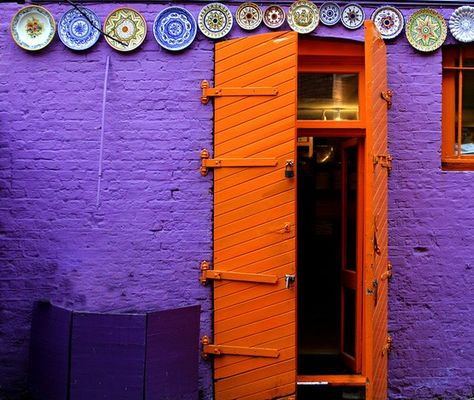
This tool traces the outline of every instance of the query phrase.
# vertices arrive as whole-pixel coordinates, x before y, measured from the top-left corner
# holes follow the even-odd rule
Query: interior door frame
[[[364,169],[364,154],[363,141],[358,138],[351,138],[343,142],[341,159],[342,163],[341,168],[341,309],[340,346],[343,362],[353,370],[354,374],[358,374],[361,372],[362,360],[362,354],[363,298],[362,294],[363,282],[363,220],[364,214],[363,201],[364,185],[363,187]],[[357,177],[356,202],[356,231],[355,246],[356,250],[354,270],[347,270],[347,247],[347,191],[349,183],[347,171],[347,157],[346,150],[351,147],[356,147],[357,157],[357,165],[356,173]],[[355,313],[356,317],[355,322],[355,345],[354,357],[344,352],[344,327],[345,316],[344,289],[347,287],[355,291],[356,295]]]

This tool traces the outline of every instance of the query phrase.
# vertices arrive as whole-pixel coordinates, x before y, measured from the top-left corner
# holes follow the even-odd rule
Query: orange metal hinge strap
[[[200,171],[202,176],[207,176],[209,168],[238,167],[275,167],[278,163],[277,159],[273,158],[219,158],[211,159],[208,149],[203,149],[200,154],[201,160],[201,166]]]
[[[392,164],[393,158],[390,154],[386,154],[384,155],[378,155],[374,156],[373,161],[374,166],[378,164],[383,168],[387,169],[389,176],[392,169]]]
[[[392,275],[392,269],[393,269],[392,265],[390,261],[388,261],[387,265],[387,269],[381,276],[381,280],[384,280],[391,279]]]
[[[278,280],[278,276],[265,274],[245,273],[228,271],[214,270],[209,269],[209,262],[205,261],[201,261],[201,275],[200,280],[203,285],[205,285],[209,279],[216,280],[223,280],[240,281],[260,283],[276,284]]]
[[[203,80],[201,83],[202,92],[201,101],[202,104],[207,104],[209,101],[209,97],[234,96],[274,96],[278,94],[278,88],[272,87],[210,87],[208,80]]]
[[[214,355],[218,356],[223,355],[237,355],[258,357],[277,358],[279,357],[279,349],[265,348],[245,347],[241,346],[219,345],[210,344],[209,336],[205,336],[200,340],[203,346],[202,351],[204,358],[207,358],[207,355]]]
[[[381,96],[387,103],[387,108],[390,109],[392,105],[392,102],[393,92],[391,89],[387,89],[387,90],[381,92]]]

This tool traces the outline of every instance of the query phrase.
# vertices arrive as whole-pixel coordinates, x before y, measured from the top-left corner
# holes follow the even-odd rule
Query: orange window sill
[[[451,171],[474,171],[474,156],[462,156],[464,157],[442,158],[442,170]]]

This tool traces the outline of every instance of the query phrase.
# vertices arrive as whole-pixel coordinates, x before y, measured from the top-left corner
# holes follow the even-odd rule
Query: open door
[[[362,298],[361,294],[362,288],[361,272],[362,260],[362,206],[363,171],[361,161],[363,157],[362,148],[359,138],[347,139],[342,143],[341,156],[341,253],[340,257],[341,263],[341,305],[340,342],[341,356],[344,363],[355,374],[360,374],[361,368]]]
[[[296,364],[295,356],[296,304],[295,260],[296,254],[296,168],[294,168],[296,143],[297,34],[293,32],[279,32],[225,41],[215,45],[215,89],[204,85],[203,100],[208,96],[215,96],[214,158],[203,155],[203,170],[214,167],[214,257],[212,269],[203,268],[202,280],[214,279],[214,334],[204,345],[204,352],[214,354],[215,400],[229,399],[254,400],[285,398],[295,394]]]
[[[387,152],[387,116],[388,100],[386,50],[384,42],[374,27],[372,21],[365,21],[365,59],[367,123],[365,145],[365,165],[364,184],[365,188],[364,205],[364,287],[365,295],[364,316],[365,338],[365,369],[368,380],[367,387],[367,400],[382,400],[387,398],[387,364],[388,353],[387,314],[388,279],[389,274],[388,251],[387,202],[387,179],[391,164],[391,159]]]

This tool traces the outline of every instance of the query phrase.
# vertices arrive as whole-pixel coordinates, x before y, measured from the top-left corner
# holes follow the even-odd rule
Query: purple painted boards
[[[145,396],[146,400],[189,400],[198,398],[198,377],[200,306],[192,306],[183,308],[156,312],[147,314],[147,339]]]
[[[69,370],[70,332],[71,328],[72,312],[52,305],[48,302],[36,302],[34,306],[32,318],[30,348],[29,371],[29,386],[33,400],[64,400],[68,398],[69,375]]]
[[[108,314],[74,313],[71,343],[71,361],[70,400],[97,400],[101,399],[122,400],[143,400],[143,379],[145,364],[145,333],[146,315],[124,314]]]

